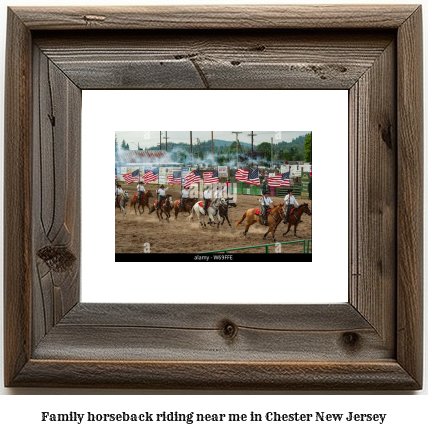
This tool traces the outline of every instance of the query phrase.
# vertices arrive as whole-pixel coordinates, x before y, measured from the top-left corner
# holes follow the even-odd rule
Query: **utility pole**
[[[193,162],[193,155],[192,140],[192,131],[190,131],[190,151],[192,158],[192,164]]]
[[[160,130],[160,142],[158,143],[160,147],[160,151],[161,151],[162,139],[161,134],[162,136],[162,132]]]
[[[271,168],[273,165],[273,137],[271,137]]]
[[[199,168],[200,158],[200,142],[199,138],[197,138],[198,150],[198,166]]]
[[[248,136],[251,136],[251,140],[252,154],[253,154],[253,148],[254,136],[258,135],[256,134],[254,134],[252,130],[251,134],[248,134]],[[253,155],[251,156],[253,157]]]
[[[167,139],[170,137],[167,137],[167,131],[165,131],[165,135],[166,145],[166,151],[168,151]]]
[[[237,169],[239,166],[239,159],[238,154],[239,140],[238,135],[242,133],[243,132],[235,132],[235,131],[231,133],[236,134],[236,156],[237,160],[236,165]]]
[[[212,147],[212,166],[214,169],[214,146],[213,131],[211,131],[211,135]]]

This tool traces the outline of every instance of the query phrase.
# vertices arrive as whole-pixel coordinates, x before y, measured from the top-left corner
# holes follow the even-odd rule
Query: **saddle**
[[[200,201],[199,203],[198,201],[199,206],[203,208],[204,206],[204,201]],[[207,208],[209,208],[212,202],[210,201],[209,200]]]
[[[255,211],[255,215],[260,216],[261,214],[261,208],[260,208]],[[269,208],[267,211],[267,215],[268,217],[272,209]]]
[[[156,199],[154,202],[155,207],[156,206],[158,201]],[[165,200],[162,200],[162,202],[160,204],[161,207],[163,205]]]

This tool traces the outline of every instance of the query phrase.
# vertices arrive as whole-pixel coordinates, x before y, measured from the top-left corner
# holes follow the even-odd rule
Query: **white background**
[[[347,178],[348,150],[348,94],[347,90],[325,91],[260,91],[203,91],[164,90],[160,102],[159,91],[83,91],[82,152],[83,186],[93,184],[94,172],[113,177],[114,158],[113,143],[115,131],[154,131],[158,130],[239,131],[249,130],[268,131],[313,131],[313,169],[314,175],[312,208],[313,216],[313,263],[271,263],[267,262],[231,263],[149,263],[151,271],[144,280],[133,277],[146,265],[141,263],[114,263],[115,226],[114,215],[106,211],[106,204],[110,204],[112,192],[107,183],[100,183],[96,200],[91,190],[83,188],[82,225],[82,300],[86,302],[207,303],[335,303],[348,301],[348,218],[346,210],[335,217],[334,225],[325,225],[326,206],[343,203],[347,209],[348,183],[342,181]],[[214,280],[208,285],[191,284],[180,277],[191,272],[194,282],[203,282],[210,276],[226,276],[231,285],[216,284]],[[153,285],[161,270],[174,280],[174,285]],[[181,226],[188,223],[182,219],[170,222],[180,231]],[[278,232],[278,241],[284,241],[282,228]],[[254,239],[254,245],[263,244],[262,237]],[[209,246],[199,245],[199,251],[211,250]],[[144,231],[144,216],[138,221]],[[159,223],[159,237],[162,237],[162,224]],[[232,231],[229,227],[222,227],[220,231]],[[326,185],[335,187],[326,193]],[[100,277],[109,284],[100,285]],[[233,229],[241,234],[242,229]],[[277,286],[278,278],[283,283]]]
[[[183,396],[145,396],[144,391],[119,391],[60,389],[1,389],[3,379],[0,371],[0,392],[5,395],[0,397],[0,427],[3,432],[20,432],[21,429],[47,433],[70,432],[94,433],[94,427],[71,424],[45,426],[40,421],[40,411],[62,412],[77,411],[85,412],[120,411],[142,411],[146,410],[155,412],[180,410],[214,412],[248,412],[252,410],[261,412],[268,408],[283,412],[327,411],[332,412],[352,411],[363,412],[388,412],[389,416],[387,423],[383,425],[357,423],[350,425],[295,425],[262,425],[269,432],[286,432],[313,433],[315,429],[322,433],[341,432],[360,433],[364,430],[370,432],[423,431],[426,427],[427,390],[428,374],[425,367],[425,390],[412,394],[421,396],[405,396],[399,393],[388,396],[378,393],[360,394],[353,392],[344,396],[332,393],[321,397],[316,394],[299,394],[294,397],[292,392],[281,391],[264,395],[260,392],[251,397],[231,392],[225,395],[221,392],[209,391],[201,396],[195,396],[189,391]],[[119,0],[78,0],[71,2],[40,0],[23,1],[9,0],[7,4],[14,5],[119,4]],[[6,22],[6,10],[4,6],[0,9],[0,77],[4,78],[4,50]],[[260,427],[256,425],[243,425],[239,427],[231,425],[207,425],[203,432],[234,431],[240,428],[248,432],[260,432]],[[134,427],[111,424],[98,425],[105,432],[115,432],[126,429],[126,432],[154,432],[155,428],[138,425]],[[201,425],[188,426],[167,425],[168,430],[173,429],[178,432],[187,432],[191,429],[200,431]],[[411,1],[376,0],[366,1],[352,0],[352,3],[415,3]],[[327,3],[325,0],[311,0],[298,2],[302,4]],[[3,123],[0,123],[0,141],[3,147]],[[428,43],[425,35],[424,59],[428,58],[427,51]],[[143,1],[127,0],[126,4],[144,4]],[[259,3],[249,0],[235,0],[234,3]],[[183,2],[170,0],[161,4],[179,4]],[[424,29],[428,29],[428,23],[424,12]],[[425,84],[424,101],[428,101],[427,88]],[[0,119],[3,119],[3,105],[0,105]],[[3,324],[0,320],[0,336],[3,336]],[[93,397],[88,394],[104,394],[108,396]],[[3,256],[3,243],[0,242],[0,256]],[[3,100],[3,87],[0,87],[1,100]],[[0,315],[2,315],[2,301],[0,297]],[[199,3],[218,3],[207,0]],[[156,432],[162,432],[161,427],[157,427]],[[333,1],[330,3],[349,3],[338,1]],[[274,0],[269,0],[269,3],[279,3]],[[0,364],[4,354],[0,353]],[[108,176],[108,185],[110,185],[110,173]],[[428,112],[425,107],[424,113],[426,117]],[[2,171],[2,151],[0,155]],[[425,300],[425,313],[428,308]],[[163,391],[154,394],[164,395]],[[153,0],[151,4],[161,3]],[[3,265],[0,260],[0,272]],[[427,68],[425,63],[425,77]],[[428,334],[426,329],[425,340]]]

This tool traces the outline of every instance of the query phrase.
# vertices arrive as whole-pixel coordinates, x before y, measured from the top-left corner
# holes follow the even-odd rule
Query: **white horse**
[[[214,216],[218,219],[217,227],[218,229],[220,224],[220,220],[219,209],[222,204],[223,205],[228,206],[225,200],[222,196],[214,200],[210,205],[207,210],[209,219],[210,219],[209,224],[215,224]],[[199,201],[193,206],[192,211],[188,219],[193,219],[193,213],[195,213],[202,227],[206,227],[205,218],[206,213],[203,208],[203,201]],[[202,221],[200,220],[202,215]]]
[[[120,197],[118,206],[123,213],[124,217],[126,217],[126,205],[129,200],[129,198],[128,191],[124,191],[124,192]],[[116,199],[116,203],[117,205],[117,201]]]

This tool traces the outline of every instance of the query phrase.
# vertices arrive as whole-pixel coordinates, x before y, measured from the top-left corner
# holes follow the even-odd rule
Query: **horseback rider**
[[[170,187],[165,188],[164,185],[161,185],[161,186],[157,191],[158,198],[157,203],[157,208],[159,208],[160,209],[162,201],[165,199],[166,193],[165,193],[168,188]]]
[[[259,201],[261,202],[261,213],[264,226],[265,225],[267,225],[267,213],[271,203],[273,203],[272,199],[268,197],[268,193],[267,190]]]
[[[217,185],[216,190],[214,193],[214,199],[218,199],[218,198],[222,197],[223,193],[223,191],[220,185]]]
[[[205,191],[203,195],[204,195],[204,211],[207,212],[208,204],[211,201],[212,197],[212,192],[210,184],[207,189]]]
[[[284,223],[287,223],[288,221],[289,216],[290,212],[293,207],[298,207],[299,205],[293,194],[293,190],[291,188],[289,191],[289,194],[285,196],[285,200],[284,198],[286,209],[286,214]],[[302,222],[301,220],[298,222]]]
[[[120,197],[123,193],[123,191],[121,186],[118,182],[116,185],[115,193],[116,197],[116,203],[119,203]]]
[[[185,206],[185,202],[187,201],[189,194],[189,187],[185,187],[185,189],[181,191],[180,207],[180,211],[182,211],[183,207]]]
[[[137,190],[138,194],[137,199],[138,204],[141,205],[141,197],[145,195],[142,194],[146,192],[145,191],[143,180],[142,182],[141,180],[137,186]]]
[[[268,194],[268,186],[267,179],[266,176],[263,182],[262,189],[262,193],[263,197],[267,192]]]

